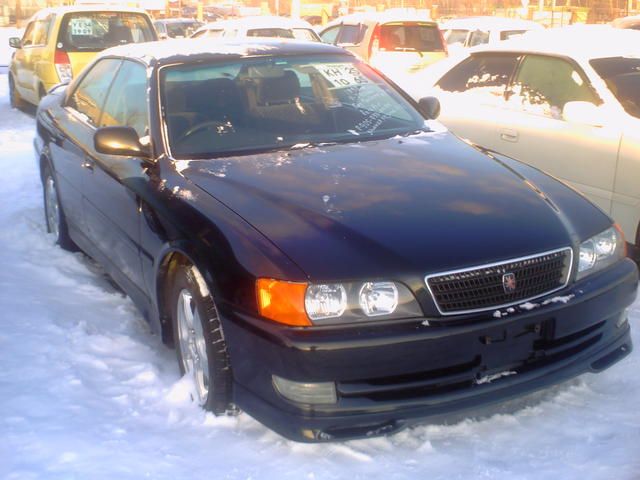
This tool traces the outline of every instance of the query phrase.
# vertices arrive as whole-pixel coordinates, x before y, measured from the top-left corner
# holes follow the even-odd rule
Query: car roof
[[[481,28],[496,29],[504,28],[507,29],[519,28],[524,29],[542,29],[543,26],[533,21],[527,20],[508,18],[485,16],[478,17],[471,17],[452,19],[441,24],[441,29],[477,29]]]
[[[416,12],[411,13],[405,12],[398,12],[391,10],[393,11],[377,12],[370,12],[354,13],[340,17],[325,25],[325,29],[337,25],[344,23],[352,24],[353,23],[378,23],[401,22],[424,22],[436,24],[438,23],[431,19],[428,14]]]
[[[319,42],[309,42],[285,39],[247,38],[239,38],[227,39],[226,38],[206,38],[180,39],[143,43],[132,43],[111,48],[104,50],[100,56],[117,56],[137,59],[149,65],[157,63],[161,64],[180,63],[189,61],[218,60],[222,57],[236,57],[323,54],[336,54],[348,56],[354,56],[342,48]]]
[[[79,13],[86,12],[102,12],[100,11],[135,13],[140,13],[147,14],[145,10],[138,8],[122,6],[106,5],[76,5],[72,6],[51,7],[40,10],[32,16],[33,19],[42,18],[51,14]]]
[[[486,51],[517,52],[523,52],[561,55],[580,60],[618,56],[640,56],[638,48],[640,41],[640,31],[619,29],[613,28],[608,25],[574,25],[568,27],[538,31],[530,31],[520,36],[491,45],[484,45],[472,48],[471,53]]]
[[[304,20],[277,16],[251,16],[242,18],[222,20],[206,24],[200,30],[208,29],[207,30],[244,27],[245,28],[304,28],[313,29],[312,25]]]

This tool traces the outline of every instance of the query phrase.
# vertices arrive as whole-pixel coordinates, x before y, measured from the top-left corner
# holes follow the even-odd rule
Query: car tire
[[[45,164],[42,173],[44,210],[47,232],[53,234],[58,245],[65,250],[74,251],[78,251],[77,247],[69,235],[67,221],[62,207],[59,201],[59,196],[55,179],[49,166]]]
[[[10,105],[12,108],[21,109],[25,108],[26,105],[25,102],[17,91],[13,77],[11,74],[8,75],[9,89]]]
[[[194,385],[193,400],[202,407],[218,415],[233,411],[231,404],[231,383],[232,377],[230,363],[221,323],[214,300],[197,268],[192,265],[181,265],[177,268],[170,287],[170,303],[174,342],[181,373],[190,375],[193,379]]]

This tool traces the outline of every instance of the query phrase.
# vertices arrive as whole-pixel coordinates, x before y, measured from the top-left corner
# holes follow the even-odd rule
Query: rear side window
[[[62,49],[66,51],[99,51],[110,47],[128,43],[137,43],[151,41],[155,39],[152,26],[145,15],[136,13],[116,12],[79,12],[67,14],[63,19],[57,43],[62,43]]]
[[[629,57],[612,57],[591,60],[590,64],[605,81],[608,87],[616,97],[626,112],[640,119],[640,59]]]
[[[357,25],[343,25],[341,26],[337,41],[338,44],[353,45],[357,45],[361,43],[364,37],[366,30],[366,26],[359,24]]]
[[[562,119],[562,110],[567,102],[574,101],[584,101],[599,104],[600,102],[584,73],[571,63],[561,58],[536,55],[529,55],[523,60],[512,85],[509,103],[528,113],[538,114],[557,119]]]
[[[471,56],[445,74],[436,85],[442,90],[451,92],[482,91],[496,95],[502,95],[516,66],[519,56],[515,54],[500,54],[490,55],[484,54]]]
[[[423,23],[413,23],[400,22],[381,25],[380,30],[380,50],[401,51],[437,52],[444,51],[444,47],[438,27],[435,25]]]
[[[135,62],[124,61],[110,90],[100,121],[100,126],[128,126],[135,129],[140,138],[148,134],[147,97],[147,79],[145,67]]]
[[[97,62],[91,69],[82,79],[69,98],[67,102],[67,106],[75,110],[86,117],[87,122],[97,127],[99,121],[100,113],[110,86],[121,62],[119,59],[105,59]]]
[[[292,31],[294,38],[299,40],[319,42],[319,38],[317,34],[312,30],[305,28],[293,28]]]

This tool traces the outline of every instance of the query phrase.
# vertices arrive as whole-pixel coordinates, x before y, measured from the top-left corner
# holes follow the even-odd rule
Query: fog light
[[[369,317],[390,314],[394,312],[398,304],[398,290],[394,283],[390,282],[367,282],[361,288],[359,294],[359,304],[364,313]]]
[[[624,326],[628,323],[628,317],[629,309],[625,309],[621,314],[617,321],[616,322],[616,328],[620,328]]]
[[[337,402],[337,396],[334,382],[308,383],[297,382],[289,380],[273,375],[272,378],[275,389],[283,396],[288,399],[299,403],[310,404],[333,404]]]

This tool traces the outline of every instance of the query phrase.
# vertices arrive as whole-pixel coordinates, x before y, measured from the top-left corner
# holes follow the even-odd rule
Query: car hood
[[[540,178],[554,186],[573,211],[566,212],[511,166],[493,156],[488,156],[448,133],[440,132],[351,144],[295,148],[285,151],[207,160],[178,161],[176,167],[186,178],[233,210],[263,234],[295,262],[311,280],[362,278],[393,278],[412,273],[418,275],[509,259],[577,244],[585,233],[582,217],[588,212],[587,231],[595,233],[609,225],[607,217],[575,193],[542,174]]]

